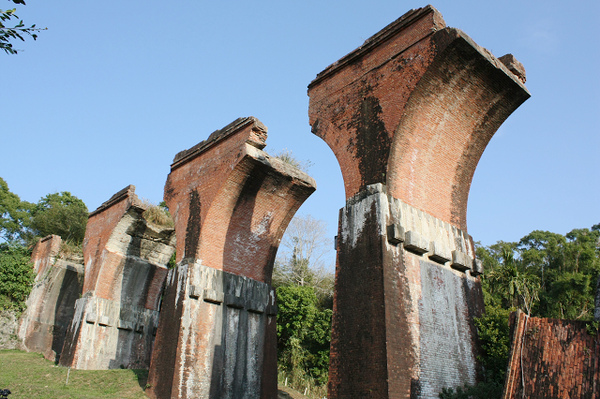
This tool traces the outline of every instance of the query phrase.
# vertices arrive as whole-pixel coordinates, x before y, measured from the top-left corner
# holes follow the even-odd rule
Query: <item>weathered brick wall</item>
[[[59,235],[50,235],[37,242],[32,251],[31,260],[34,266],[34,270],[36,277],[43,274],[47,268],[51,266],[55,261],[59,253],[62,239]]]
[[[479,281],[474,277],[478,272],[478,263],[472,259],[473,250],[469,237],[454,227],[388,195],[383,184],[375,184],[351,199],[341,211],[338,244],[338,262],[334,308],[330,373],[330,397],[412,397],[435,398],[442,388],[477,382],[476,333],[472,318],[481,314],[483,306]]]
[[[174,217],[177,240],[177,267],[169,272],[149,376],[149,396],[159,398],[216,398],[227,397],[276,398],[276,353],[275,294],[270,285],[274,258],[284,231],[297,209],[315,189],[314,180],[299,170],[263,152],[268,129],[254,117],[239,119],[210,135],[209,139],[175,156],[165,188],[165,199]]]
[[[511,348],[503,398],[558,398],[563,399],[572,398],[591,399],[600,397],[600,336],[597,331],[589,334],[585,322],[531,317],[521,311],[511,314]]]
[[[336,274],[329,391],[330,398],[353,397],[385,398],[393,397],[436,398],[441,389],[475,382],[477,377],[475,316],[481,314],[483,303],[478,275],[482,268],[474,258],[473,241],[466,231],[466,213],[468,194],[475,168],[487,144],[500,125],[529,95],[524,85],[524,68],[511,55],[496,58],[459,30],[446,27],[442,17],[433,7],[428,6],[407,13],[368,40],[360,47],[327,68],[309,85],[309,117],[313,133],[325,140],[338,159],[344,180],[347,202],[341,213]]]
[[[346,197],[350,198],[370,184],[386,182],[390,194],[421,210],[465,230],[467,198],[475,167],[487,144],[499,126],[529,95],[520,78],[486,50],[478,46],[460,30],[446,27],[440,14],[431,6],[408,13],[365,42],[362,46],[323,71],[309,86],[309,117],[313,132],[327,142],[338,159],[346,188]]]
[[[32,256],[32,261],[37,272],[33,288],[27,300],[27,308],[20,320],[18,335],[27,350],[42,353],[47,360],[57,361],[61,353],[67,329],[73,317],[75,302],[81,295],[83,282],[83,260],[74,256],[68,257],[59,255],[62,240],[59,236],[51,235],[40,240],[33,249]]]
[[[83,369],[132,368],[149,368],[153,341],[158,323],[159,303],[167,273],[166,265],[174,251],[174,230],[168,227],[158,226],[146,221],[142,215],[147,207],[135,195],[133,185],[119,192],[90,214],[84,242],[84,253],[86,273],[82,298],[77,300],[74,315],[60,361],[61,365]]]

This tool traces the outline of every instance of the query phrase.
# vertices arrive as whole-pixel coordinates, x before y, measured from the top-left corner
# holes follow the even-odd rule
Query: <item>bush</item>
[[[25,302],[31,290],[35,276],[32,265],[30,261],[30,252],[26,248],[18,246],[11,246],[4,244],[0,246],[0,310],[6,310],[23,311],[25,308]]]
[[[174,226],[174,222],[168,210],[164,208],[159,205],[148,204],[148,208],[143,212],[143,217],[147,222],[155,224],[162,227],[173,228]]]
[[[321,309],[318,305],[318,300],[313,287],[309,286],[285,286],[277,288],[278,307],[277,328],[279,365],[287,374],[295,379],[304,379],[313,381],[316,386],[327,384],[328,372],[331,320],[332,313],[330,309]]]

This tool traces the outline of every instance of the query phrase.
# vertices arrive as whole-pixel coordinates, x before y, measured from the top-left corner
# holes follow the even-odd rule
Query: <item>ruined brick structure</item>
[[[524,85],[525,73],[521,64],[510,55],[497,59],[459,30],[447,27],[438,11],[429,6],[409,12],[366,41],[363,45],[321,72],[309,86],[309,114],[312,131],[329,145],[339,162],[344,180],[347,203],[340,212],[329,387],[329,398],[436,398],[441,389],[476,382],[478,370],[476,359],[476,335],[473,318],[481,313],[483,306],[479,277],[481,266],[474,258],[473,241],[466,231],[466,212],[469,189],[476,166],[488,142],[501,124],[530,95]]]
[[[60,365],[81,369],[145,368],[149,366],[152,345],[158,322],[159,303],[167,272],[166,266],[174,250],[174,231],[172,227],[159,226],[145,220],[142,213],[149,207],[138,199],[131,185],[119,192],[89,215],[84,242],[85,274],[82,297],[76,301],[74,314],[60,360]]]
[[[566,399],[571,398],[590,399],[600,397],[600,336],[597,331],[588,331],[586,322],[530,317],[519,311],[511,315],[511,348],[503,395],[503,399],[532,398],[553,398]]]
[[[82,291],[83,277],[83,259],[73,254],[68,255],[60,253],[62,238],[56,235],[51,235],[40,240],[34,247],[31,258],[36,274],[34,285],[27,301],[27,308],[21,318],[18,335],[24,346],[29,351],[34,351],[42,353],[46,359],[53,361],[58,360],[64,343],[66,331],[73,317],[75,301],[80,297]]]
[[[149,396],[159,398],[275,398],[277,394],[275,294],[270,285],[273,265],[278,246],[285,229],[298,208],[315,189],[314,180],[294,167],[264,152],[267,128],[254,117],[239,119],[210,135],[208,139],[191,148],[176,155],[165,188],[165,200],[174,218],[177,241],[177,267],[169,271],[149,376]]]

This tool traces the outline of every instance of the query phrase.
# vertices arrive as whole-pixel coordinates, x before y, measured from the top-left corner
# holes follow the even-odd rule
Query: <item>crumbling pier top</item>
[[[270,284],[275,255],[284,231],[297,209],[315,189],[314,180],[300,170],[262,151],[266,144],[267,128],[253,116],[239,119],[210,135],[208,139],[176,155],[165,188],[165,200],[174,218],[177,241],[177,267],[169,272],[149,376],[149,396],[159,398],[215,398],[228,397],[273,398],[277,395],[276,332],[275,316],[277,311],[274,291]]]
[[[370,38],[360,47],[322,71],[309,86],[309,119],[313,133],[324,140],[333,151],[340,165],[346,193],[346,206],[340,211],[329,386],[329,398],[363,397],[378,398],[406,397],[417,398],[437,397],[442,388],[475,383],[479,370],[476,359],[477,341],[473,318],[481,314],[483,305],[480,283],[481,264],[475,260],[473,241],[467,233],[467,203],[470,186],[476,166],[486,146],[499,126],[528,97],[523,66],[511,55],[496,58],[460,30],[447,27],[440,13],[434,7],[428,6],[407,13]]]
[[[82,297],[76,301],[74,317],[69,329],[60,360],[60,365],[82,369],[148,368],[159,315],[159,304],[167,272],[167,264],[174,251],[174,231],[172,227],[158,225],[147,221],[143,214],[149,207],[135,195],[135,187],[130,185],[117,193],[90,214],[83,245],[84,249],[85,273]]]

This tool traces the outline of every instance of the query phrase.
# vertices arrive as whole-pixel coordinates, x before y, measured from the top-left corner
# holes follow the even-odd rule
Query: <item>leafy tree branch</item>
[[[36,32],[47,29],[45,28],[37,28],[35,24],[30,26],[26,26],[23,21],[15,14],[16,9],[12,9],[4,10],[0,9],[0,49],[9,54],[17,54],[18,50],[14,48],[12,41],[18,40],[25,41],[25,37],[28,36],[36,40],[38,36]],[[12,0],[13,3],[18,4],[25,4],[24,0]]]

